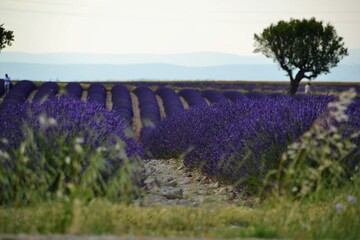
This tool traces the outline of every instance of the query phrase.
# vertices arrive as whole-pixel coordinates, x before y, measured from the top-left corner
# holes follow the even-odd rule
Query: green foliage
[[[75,200],[71,208],[63,202],[42,203],[35,206],[16,208],[0,208],[0,233],[5,234],[61,234],[98,235],[137,236],[171,237],[231,238],[239,239],[243,237],[256,238],[314,239],[359,239],[360,235],[359,223],[360,219],[360,196],[358,188],[347,185],[341,190],[328,190],[322,192],[322,200],[310,200],[306,202],[270,200],[254,207],[224,205],[220,206],[209,206],[191,207],[169,206],[142,207],[131,205],[116,204],[98,199],[87,203],[83,203]]]
[[[272,24],[263,30],[262,34],[254,34],[255,46],[255,53],[259,52],[279,63],[280,67],[285,70],[291,81],[290,93],[295,94],[300,81],[305,78],[310,80],[315,78],[322,73],[329,73],[331,68],[335,67],[340,60],[348,54],[347,48],[344,47],[343,38],[338,36],[333,26],[329,24],[324,25],[322,21],[318,21],[314,18],[308,19],[304,19],[300,20],[296,19],[290,19],[290,21],[280,21],[276,24]]]
[[[53,137],[49,143],[48,130],[52,127],[56,127],[56,119],[40,116],[40,122],[41,126],[39,131],[35,132],[30,126],[24,126],[23,132],[26,137],[19,147],[8,152],[0,150],[0,161],[1,165],[0,172],[0,204],[5,204],[9,206],[21,206],[31,204],[36,204],[50,200],[61,199],[71,204],[75,198],[86,202],[98,197],[104,197],[112,201],[129,203],[142,194],[139,181],[135,176],[139,177],[141,172],[140,160],[137,155],[130,160],[126,155],[124,142],[119,139],[115,145],[106,147],[102,145],[95,149],[90,149],[81,137],[66,137],[66,133]],[[115,172],[108,159],[121,160],[122,163]],[[55,147],[45,147],[50,145]]]
[[[2,49],[6,47],[6,45],[10,46],[13,44],[10,42],[14,41],[14,38],[13,31],[7,30],[3,28],[3,25],[5,24],[1,24],[0,27],[0,53]]]

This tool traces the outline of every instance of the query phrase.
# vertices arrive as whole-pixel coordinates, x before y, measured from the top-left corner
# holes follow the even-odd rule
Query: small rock
[[[172,176],[169,176],[165,177],[165,182],[171,182],[174,178]]]
[[[199,182],[200,180],[201,182],[201,176],[199,175],[200,176],[196,176],[194,179],[194,180]]]
[[[163,196],[168,199],[181,199],[183,196],[183,191],[180,187],[180,189],[175,189],[164,193]]]
[[[219,194],[225,194],[229,191],[228,190],[226,187],[223,187],[219,188],[220,189],[216,192]]]
[[[197,194],[201,194],[201,195],[205,192],[202,190],[197,190],[196,192]]]
[[[204,184],[207,183],[208,183],[208,178],[205,176],[201,178],[200,183]]]
[[[174,180],[166,183],[167,186],[175,187],[179,184]]]
[[[178,199],[180,200],[177,200],[176,204],[179,205],[183,205],[187,204],[187,201],[182,199]]]

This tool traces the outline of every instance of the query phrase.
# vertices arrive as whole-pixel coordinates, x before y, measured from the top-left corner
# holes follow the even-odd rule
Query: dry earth
[[[163,205],[176,205],[197,206],[207,204],[215,205],[234,204],[244,204],[240,199],[236,190],[229,186],[223,185],[218,182],[213,180],[197,171],[186,168],[180,159],[169,159],[165,160],[153,159],[151,160],[145,160],[145,166],[147,177],[145,182],[148,189],[148,193],[141,204],[146,206]]]

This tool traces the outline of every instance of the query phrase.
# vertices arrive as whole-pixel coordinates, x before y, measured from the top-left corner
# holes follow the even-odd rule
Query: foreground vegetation
[[[131,132],[124,124],[115,124],[122,121],[117,117],[94,104],[77,103],[75,108],[70,100],[62,101],[52,100],[36,105],[21,105],[25,108],[12,108],[4,118],[8,121],[1,121],[1,129],[7,129],[5,137],[0,139],[0,191],[0,233],[5,234],[104,234],[150,236],[186,236],[231,238],[238,237],[316,239],[358,239],[360,235],[360,216],[359,133],[357,128],[345,128],[343,124],[350,122],[355,127],[360,123],[346,115],[346,110],[351,104],[356,94],[355,90],[339,95],[338,101],[329,104],[327,112],[298,137],[297,141],[287,146],[274,164],[261,178],[255,173],[247,179],[247,183],[255,183],[259,191],[251,192],[240,191],[240,197],[231,205],[204,205],[199,207],[183,206],[164,206],[148,207],[143,200],[146,196],[146,190],[143,186],[143,173],[140,159],[143,148],[131,138]],[[26,115],[26,109],[30,109],[31,114]],[[356,108],[347,113],[357,113]],[[183,160],[180,154],[179,161]]]
[[[130,205],[116,204],[100,199],[95,199],[88,203],[83,203],[76,199],[72,202],[61,201],[49,202],[33,206],[17,208],[0,208],[0,232],[8,234],[18,234],[22,233],[37,234],[103,234],[149,236],[186,236],[231,238],[236,237],[283,238],[312,239],[358,239],[360,235],[359,225],[360,217],[359,191],[352,185],[345,186],[340,190],[324,191],[317,199],[311,198],[301,201],[295,201],[287,199],[277,200],[270,198],[251,207],[240,200],[237,206],[214,206],[190,207],[168,206],[149,207]]]

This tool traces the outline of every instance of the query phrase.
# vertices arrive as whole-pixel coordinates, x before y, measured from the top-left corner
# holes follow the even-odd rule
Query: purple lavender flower
[[[335,209],[339,212],[341,212],[345,211],[345,207],[342,203],[338,203],[335,205]]]
[[[105,146],[114,144],[118,138],[126,142],[126,151],[129,156],[138,155],[142,155],[142,147],[133,139],[125,136],[124,130],[128,130],[129,126],[123,122],[119,116],[105,109],[103,106],[96,103],[85,102],[70,98],[62,98],[58,99],[54,98],[41,103],[26,103],[8,107],[0,110],[0,138],[4,138],[8,140],[8,144],[4,144],[0,143],[0,149],[16,148],[25,137],[21,129],[24,124],[31,127],[36,133],[40,128],[39,117],[43,115],[53,118],[57,122],[56,127],[49,129],[48,140],[48,146],[42,146],[55,149],[57,148],[51,144],[56,142],[56,137],[63,136],[69,140],[78,137],[83,137],[86,145],[92,150],[100,146]]]
[[[350,204],[354,204],[358,201],[357,200],[354,196],[350,195],[348,195],[347,200]]]

